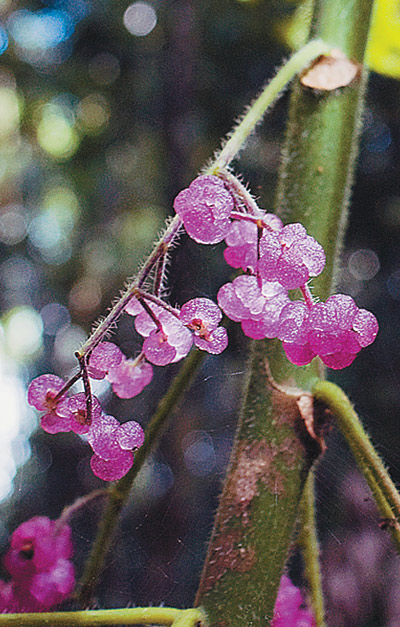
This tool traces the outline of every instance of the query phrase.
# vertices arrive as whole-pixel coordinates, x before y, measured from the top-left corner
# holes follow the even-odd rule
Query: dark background
[[[18,523],[40,513],[56,519],[65,505],[102,484],[89,470],[90,447],[75,434],[49,435],[36,428],[37,418],[26,406],[23,389],[33,377],[49,371],[68,377],[75,367],[73,353],[151,247],[176,195],[210,158],[235,119],[290,52],[284,42],[285,22],[295,10],[292,2],[221,0],[170,0],[133,3],[135,20],[127,2],[60,0],[52,2],[12,2],[1,1],[0,47],[4,50],[0,60],[0,302],[1,310],[0,364],[3,375],[1,427],[4,469],[0,469],[1,507],[0,540],[5,551],[8,536]],[[236,422],[248,350],[248,341],[232,324],[230,348],[222,356],[208,357],[184,402],[175,410],[160,446],[137,480],[98,590],[99,607],[157,604],[188,606],[192,604]],[[358,305],[373,310],[381,325],[378,339],[347,369],[332,376],[349,393],[396,480],[400,479],[398,412],[400,397],[400,262],[399,81],[372,73],[361,142],[361,150],[339,289],[356,297]],[[400,567],[368,493],[341,438],[333,431],[318,471],[319,522],[329,627],[394,627],[400,624]],[[172,257],[169,273],[170,302],[177,305],[199,295],[213,298],[231,273],[222,260],[222,246],[198,246],[184,238]],[[248,143],[237,166],[265,209],[271,212],[287,107],[285,95]],[[177,366],[157,370],[152,384],[137,398],[120,401],[104,387],[98,390],[110,413],[122,420],[135,419],[145,426]],[[73,518],[76,565],[79,573],[96,529],[101,507],[92,503]],[[129,317],[122,319],[115,340],[129,356],[137,354],[140,344]],[[154,27],[146,34],[131,34],[123,23],[124,14],[134,29]],[[293,575],[299,577],[299,560],[294,560]]]

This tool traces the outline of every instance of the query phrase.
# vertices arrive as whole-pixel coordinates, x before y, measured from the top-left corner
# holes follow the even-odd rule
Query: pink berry
[[[155,328],[145,340],[143,344],[143,351],[148,361],[153,364],[159,366],[163,366],[171,363],[174,361],[176,354],[175,348],[169,343],[167,334]]]
[[[74,568],[69,560],[72,555],[71,530],[67,524],[58,529],[55,522],[43,516],[38,516],[21,524],[14,532],[11,537],[10,548],[5,557],[4,564],[13,579],[10,587],[3,590],[3,597],[7,592],[8,603],[11,603],[11,608],[6,611],[45,611],[60,603],[72,593],[75,583]]]
[[[117,438],[118,443],[122,450],[131,450],[140,448],[144,442],[144,432],[140,424],[134,421],[129,421],[120,425],[118,429]]]
[[[85,393],[77,393],[68,400],[68,411],[72,414],[71,423],[71,430],[80,435],[88,433],[92,420],[99,418],[102,412],[101,406],[97,398],[92,395],[91,417],[88,419],[87,412],[86,396]]]
[[[301,592],[297,587],[295,587],[287,576],[283,575],[281,579],[277,597],[274,609],[274,614],[271,627],[315,627],[315,620],[312,613],[305,606],[305,601]]]
[[[192,334],[183,324],[179,319],[178,311],[175,315],[158,304],[150,303],[149,306],[153,312],[159,323],[159,327],[146,311],[137,316],[135,322],[135,327],[139,334],[143,335],[147,340],[143,345],[143,350],[148,360],[155,365],[164,365],[178,361],[187,355],[191,348],[193,343]]]
[[[220,309],[212,300],[205,298],[198,298],[189,301],[182,306],[180,313],[180,320],[193,332],[195,345],[202,350],[215,354],[221,353],[226,347],[228,342],[227,330],[222,327],[218,327],[218,324],[222,318],[222,314]]]
[[[93,473],[98,477],[106,481],[114,481],[120,479],[129,471],[133,464],[133,454],[129,451],[120,449],[118,457],[108,460],[102,458],[95,454],[92,457],[90,463]]]
[[[113,416],[103,415],[101,417],[93,421],[88,432],[88,441],[94,452],[100,457],[106,460],[109,460],[118,457],[120,450],[116,436],[117,429],[119,428],[120,424]]]
[[[28,390],[28,403],[37,409],[43,411],[55,411],[58,401],[54,401],[54,399],[64,386],[64,382],[60,377],[50,374],[45,374],[34,379],[30,384]]]
[[[107,375],[107,379],[111,382],[114,393],[120,398],[126,399],[131,398],[137,395],[151,382],[153,375],[153,368],[148,362],[144,361],[137,362],[136,360],[130,359],[124,359],[119,365],[110,369]]]
[[[230,224],[229,216],[234,208],[234,199],[224,186],[223,182],[218,177],[210,175],[204,175],[195,179],[188,188],[181,191],[175,199],[174,206],[176,212],[182,220],[186,231],[196,242],[204,244],[214,244],[222,241],[227,235]]]
[[[325,256],[322,246],[311,237],[307,235],[305,228],[300,224],[288,224],[282,228],[280,232],[275,233],[271,231],[265,230],[260,242],[260,259],[258,263],[258,271],[263,278],[269,281],[277,281],[287,289],[295,289],[305,284],[311,276],[316,276],[322,272],[325,264]]]
[[[108,342],[102,342],[94,348],[90,356],[88,371],[89,376],[95,379],[103,379],[111,368],[120,364],[123,358],[123,354],[119,348],[115,344]]]
[[[129,314],[130,315],[135,316],[144,311],[144,309],[140,302],[136,297],[132,297],[129,301],[127,305],[125,307],[125,312]]]
[[[280,312],[289,301],[286,290],[277,282],[268,282],[264,281],[260,287],[257,277],[245,275],[236,278],[233,283],[222,286],[218,293],[218,303],[228,317],[235,321],[240,321],[245,334],[254,339],[272,338],[277,336]]]

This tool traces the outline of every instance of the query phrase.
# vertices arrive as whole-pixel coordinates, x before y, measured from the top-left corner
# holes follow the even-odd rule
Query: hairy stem
[[[330,382],[320,381],[314,385],[312,392],[315,399],[328,407],[335,417],[339,428],[346,440],[358,465],[370,488],[381,515],[391,532],[398,551],[400,552],[400,495],[386,470],[382,461],[374,448],[357,415],[347,396],[338,386]]]
[[[319,547],[317,535],[315,515],[314,473],[312,470],[308,476],[303,493],[300,510],[300,519],[301,529],[298,541],[302,549],[303,556],[305,567],[305,574],[309,585],[311,602],[312,607],[316,623],[316,627],[325,627],[325,616],[321,574],[319,560]]]
[[[323,54],[329,54],[331,47],[321,40],[317,39],[311,41],[295,53],[285,65],[278,71],[276,75],[263,90],[259,97],[255,100],[231,135],[217,158],[212,165],[211,173],[217,174],[219,170],[226,167],[238,154],[243,147],[245,142],[257,125],[261,122],[266,111],[270,105],[276,101],[282,92],[296,75],[308,65],[317,57]]]
[[[0,627],[7,627],[11,626],[20,627],[68,627],[83,626],[88,627],[95,626],[140,625],[153,625],[181,627],[194,627],[202,622],[204,616],[200,609],[181,610],[167,607],[140,607],[123,609],[80,611],[37,613],[1,614],[0,619]]]
[[[204,171],[208,174],[216,174],[230,163],[244,145],[248,137],[262,118],[266,111],[277,99],[282,91],[300,70],[306,67],[312,60],[322,54],[328,54],[331,47],[320,40],[310,42],[292,56],[288,62],[281,68],[277,74],[266,86],[260,95],[250,107],[240,123],[233,131],[230,138],[216,158]],[[100,323],[78,352],[80,357],[88,354],[98,343],[102,341],[109,331],[115,324],[133,295],[136,288],[141,288],[149,275],[162,257],[166,255],[168,249],[178,236],[182,224],[179,217],[175,216],[159,240],[155,245],[152,252],[135,278],[130,282],[120,298],[106,317]]]
[[[165,395],[160,401],[156,410],[146,430],[144,443],[136,454],[133,467],[127,474],[110,488],[108,500],[81,580],[78,586],[77,600],[81,606],[86,607],[90,604],[91,598],[105,559],[111,544],[121,511],[128,499],[134,481],[157,442],[173,409],[177,404],[184,392],[188,387],[193,376],[205,356],[204,352],[197,350],[193,350],[187,359]]]

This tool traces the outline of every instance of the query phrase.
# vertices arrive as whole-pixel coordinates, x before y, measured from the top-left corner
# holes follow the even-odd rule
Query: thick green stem
[[[103,563],[111,544],[121,511],[128,499],[134,481],[150,453],[155,446],[161,434],[172,411],[188,387],[193,376],[205,356],[203,352],[194,349],[187,359],[165,395],[161,400],[146,430],[144,443],[136,454],[134,465],[127,475],[120,480],[109,489],[109,496],[95,540],[81,580],[78,588],[77,599],[79,604],[85,608],[89,605],[99,575],[102,569]]]
[[[400,495],[385,468],[383,463],[372,444],[348,398],[338,386],[330,382],[320,381],[314,385],[312,392],[315,400],[320,402],[330,409],[335,417],[339,428],[346,440],[358,465],[370,488],[383,520],[391,532],[398,551],[400,552]]]
[[[313,610],[316,623],[316,627],[325,627],[325,621],[324,600],[323,596],[321,574],[319,560],[319,546],[316,527],[315,510],[315,489],[314,472],[310,470],[305,486],[302,498],[300,512],[300,519],[301,529],[298,541],[302,549],[303,556],[305,567],[305,574],[309,585],[311,604]]]
[[[194,627],[205,618],[200,609],[194,609],[182,610],[165,607],[142,607],[123,609],[40,613],[4,614],[0,615],[0,627],[14,626],[19,627],[67,627],[82,626],[87,627],[96,626],[139,625],[157,625],[178,627]]]
[[[317,359],[308,367],[299,368],[289,365],[278,343],[261,342],[255,343],[250,363],[250,371],[243,409],[232,453],[230,467],[221,498],[196,601],[204,607],[212,626],[237,627],[248,625],[264,627],[272,617],[277,591],[289,550],[305,480],[313,458],[318,452],[314,442],[298,436],[303,423],[293,399],[272,389],[265,368],[266,357],[276,381],[284,384],[290,382],[310,390],[317,375],[323,375]],[[291,100],[287,137],[278,188],[278,204],[287,221],[300,221],[327,251],[327,264],[323,275],[314,281],[318,297],[326,298],[331,290],[346,221],[347,208],[356,153],[365,83],[363,78],[346,87],[329,93],[319,94],[304,88],[296,80]],[[372,0],[316,0],[312,22],[312,34],[343,50],[349,58],[362,63],[367,39]]]

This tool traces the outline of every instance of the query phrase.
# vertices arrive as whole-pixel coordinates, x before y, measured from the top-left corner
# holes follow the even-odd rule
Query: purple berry
[[[103,379],[111,368],[120,364],[124,356],[120,349],[115,344],[108,342],[103,342],[94,348],[90,356],[88,371],[89,376],[95,379]]]
[[[280,231],[275,233],[266,229],[260,241],[260,258],[258,264],[258,270],[261,277],[269,281],[279,281],[286,289],[294,289],[303,286],[311,276],[316,276],[322,272],[325,264],[325,255],[322,246],[311,237],[307,235],[305,228],[299,223],[285,225]]]
[[[2,611],[30,611],[43,612],[57,605],[70,596],[73,590],[75,583],[74,567],[69,560],[72,556],[71,528],[67,525],[57,529],[55,521],[42,516],[38,516],[21,524],[14,532],[11,537],[10,548],[5,557],[4,562],[5,567],[13,578],[7,588],[0,586],[0,607],[7,601],[7,605]]]
[[[195,179],[188,188],[181,191],[175,199],[174,206],[176,212],[182,220],[186,231],[190,237],[200,244],[214,244],[222,241],[227,235],[230,224],[229,216],[234,208],[234,202],[233,198],[219,178],[211,175],[204,175]]]
[[[206,298],[197,298],[189,301],[182,306],[180,313],[180,320],[194,333],[194,344],[202,350],[215,354],[219,354],[226,348],[228,341],[227,331],[222,327],[217,327],[222,317],[221,309],[211,300]]]
[[[110,369],[107,375],[107,379],[111,382],[114,393],[120,398],[126,399],[131,398],[137,395],[151,382],[153,375],[153,368],[149,363],[143,360],[138,363],[137,360],[129,359],[124,359],[119,365]]]

